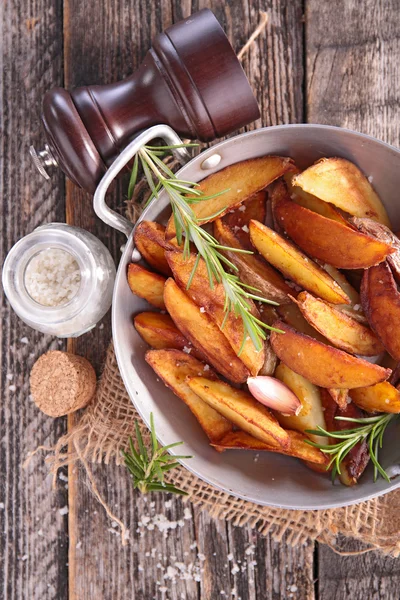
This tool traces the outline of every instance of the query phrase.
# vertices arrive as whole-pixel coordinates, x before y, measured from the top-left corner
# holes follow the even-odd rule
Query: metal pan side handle
[[[93,207],[96,214],[103,222],[126,235],[128,239],[134,226],[129,220],[112,210],[106,203],[106,195],[110,185],[120,172],[132,159],[142,147],[155,138],[161,138],[169,145],[177,145],[182,144],[182,141],[172,128],[167,125],[161,124],[152,127],[145,131],[133,140],[121,153],[111,165],[99,183],[96,189],[93,200]],[[176,159],[183,163],[187,162],[190,158],[186,148],[177,148],[173,152]]]

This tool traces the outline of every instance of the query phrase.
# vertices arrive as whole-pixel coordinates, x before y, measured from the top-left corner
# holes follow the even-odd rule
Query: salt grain
[[[60,306],[69,302],[77,294],[81,281],[81,275],[78,263],[70,253],[58,248],[50,248],[40,252],[30,260],[25,272],[25,285],[28,293],[34,300],[43,306]]]
[[[21,343],[26,345],[29,344],[29,341],[27,337],[25,336],[21,338],[20,341]]]
[[[12,381],[12,380],[14,376],[13,374],[7,374],[6,376],[7,380]]]
[[[65,506],[59,509],[59,511],[60,515],[64,516],[64,515],[68,514],[69,511],[68,506]]]
[[[243,205],[242,205],[237,209],[241,212],[245,212],[246,211],[246,207],[243,203]]]
[[[200,312],[203,313],[205,312],[205,308],[204,307],[200,307]]]
[[[247,233],[249,233],[249,227],[247,225],[243,225],[242,228],[243,231]]]
[[[10,385],[8,389],[10,390],[8,391],[15,392],[16,390],[16,386],[14,385]]]

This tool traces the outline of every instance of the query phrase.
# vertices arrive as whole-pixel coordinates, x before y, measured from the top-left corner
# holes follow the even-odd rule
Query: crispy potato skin
[[[196,376],[200,373],[206,373],[210,380],[214,380],[218,378],[212,370],[204,371],[205,365],[186,353],[174,349],[164,350],[151,350],[146,353],[145,358],[148,363],[168,387],[189,407],[208,437],[211,443],[216,443],[222,438],[232,431],[232,424],[226,419],[191,391],[186,382],[186,377]]]
[[[208,314],[220,329],[221,333],[227,339],[237,356],[241,350],[244,336],[244,328],[242,318],[230,310],[227,319],[224,308],[226,295],[223,285],[214,281],[214,287],[210,287],[207,270],[204,260],[200,259],[189,288],[188,286],[198,255],[191,254],[187,259],[181,252],[167,252],[166,256],[176,282],[194,302]],[[241,353],[240,358],[252,375],[256,376],[264,363],[265,354],[263,349],[258,352],[249,338],[245,343]],[[258,312],[253,302],[251,302],[253,313],[259,316]]]
[[[233,431],[226,434],[218,443],[212,445],[220,452],[231,449],[254,450],[261,451],[265,451],[282,454],[298,458],[321,467],[321,471],[326,470],[328,460],[324,454],[316,448],[311,446],[304,441],[304,436],[297,431],[287,430],[291,443],[290,448],[287,450],[278,445],[269,445],[243,431]]]
[[[365,469],[370,459],[368,448],[365,440],[356,445],[349,453],[341,463],[341,472],[339,476],[341,483],[347,486],[351,486],[355,485]],[[336,404],[326,390],[321,390],[321,397],[322,403],[325,409],[324,413],[328,431],[337,431],[350,428],[348,422],[335,419],[336,416],[355,418],[361,418],[366,415],[356,406],[353,403],[347,404],[343,410]],[[338,442],[334,438],[330,438],[332,443]],[[352,428],[355,423],[350,423]]]
[[[251,243],[248,228],[250,220],[254,219],[264,223],[266,216],[266,212],[267,192],[263,189],[236,209],[225,214],[222,220],[224,224],[232,230],[242,246],[249,250],[253,250],[253,247]],[[214,223],[221,220],[221,219],[217,219]]]
[[[177,327],[190,342],[206,357],[208,362],[220,373],[228,379],[236,383],[244,383],[249,375],[249,371],[244,364],[237,356],[226,338],[215,323],[207,313],[203,313],[190,297],[184,293],[171,277],[166,283],[164,289],[164,297],[166,308]]]
[[[362,306],[365,313],[372,328],[376,333],[389,353],[396,361],[400,361],[400,296],[393,276],[387,263],[382,263],[371,268],[364,272],[360,293]]]
[[[224,251],[224,255],[238,268],[238,273],[241,280],[246,284],[256,288],[260,293],[256,295],[272,300],[281,304],[286,304],[290,302],[288,295],[293,291],[286,283],[281,275],[260,257],[253,254],[244,254],[232,251]],[[231,248],[246,249],[230,228],[221,219],[217,219],[214,224],[214,234],[216,238],[221,244]]]
[[[350,304],[349,298],[336,282],[323,269],[304,254],[291,243],[275,232],[266,226],[256,221],[250,221],[250,236],[253,244],[265,259],[286,276],[302,287],[324,299],[334,304]]]
[[[385,209],[380,200],[367,179],[356,165],[343,158],[323,158],[307,169],[293,178],[292,182],[294,186],[299,186],[305,191],[312,194],[325,201],[333,204],[339,208],[355,216],[372,218],[382,223],[390,228],[390,222]]]
[[[324,344],[295,330],[282,321],[278,321],[274,326],[284,331],[284,334],[271,332],[271,343],[274,350],[280,360],[294,371],[298,373],[316,385],[326,388],[344,388],[348,389],[373,385],[387,379],[392,371],[347,354],[340,350]]]
[[[209,176],[200,182],[198,188],[206,196],[222,194],[213,198],[192,205],[195,215],[204,223],[215,220],[218,212],[224,209],[217,217],[221,217],[231,209],[236,207],[250,198],[256,193],[265,188],[276,179],[281,176],[287,171],[294,167],[291,158],[275,156],[266,156],[239,162],[229,166]],[[166,231],[166,240],[175,236],[174,218],[170,218]]]
[[[149,271],[137,263],[132,263],[128,265],[128,271],[127,278],[129,287],[134,294],[148,301],[152,305],[160,309],[165,309],[165,305],[163,297],[164,287],[166,279],[160,275]]]
[[[277,443],[282,447],[286,449],[290,449],[290,438],[287,432],[281,427],[276,419],[270,411],[265,406],[258,402],[247,392],[234,388],[227,384],[221,381],[211,381],[204,377],[194,377],[186,379],[191,390],[216,410],[222,414],[237,426],[251,435],[264,442],[270,445],[274,445]]]
[[[359,407],[367,412],[372,413],[381,412],[398,414],[400,411],[400,391],[393,386],[389,382],[385,381],[374,386],[355,389],[350,391],[350,396],[353,402]]]
[[[163,349],[168,348],[182,350],[185,348],[189,350],[190,354],[201,360],[205,360],[205,356],[193,346],[177,328],[169,315],[153,312],[143,312],[134,317],[134,325],[136,329],[145,342],[155,349]]]
[[[320,215],[287,199],[281,199],[275,207],[278,222],[294,242],[309,255],[328,263],[338,268],[351,269],[367,268],[380,263],[390,254],[395,251],[391,246],[370,236],[355,230],[343,224]]]
[[[301,292],[297,297],[296,302],[303,315],[309,323],[335,346],[350,353],[365,356],[375,356],[384,351],[383,345],[370,328],[366,327],[354,319],[327,303],[313,296],[307,292]]]
[[[144,260],[153,268],[164,275],[169,276],[171,275],[171,271],[165,257],[165,249],[166,243],[164,238],[165,236],[165,227],[155,222],[149,221],[141,221],[137,226],[135,230],[134,237],[135,244]]]
[[[324,438],[313,434],[307,434],[305,430],[317,429],[317,426],[326,427],[321,401],[319,388],[300,375],[293,371],[283,363],[280,363],[275,372],[275,377],[284,383],[297,397],[301,403],[301,409],[298,415],[292,415],[288,416],[275,412],[277,419],[284,428],[299,431],[317,443],[325,443]]]

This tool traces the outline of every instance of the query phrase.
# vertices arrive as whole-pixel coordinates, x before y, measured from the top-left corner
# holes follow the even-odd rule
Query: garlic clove
[[[247,378],[247,383],[250,393],[262,404],[287,416],[294,415],[298,415],[301,410],[302,406],[300,401],[291,389],[279,380],[269,376],[257,376]]]

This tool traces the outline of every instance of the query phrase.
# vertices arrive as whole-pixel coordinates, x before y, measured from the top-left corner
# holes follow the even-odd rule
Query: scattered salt
[[[297,592],[298,589],[297,585],[294,584],[290,586],[289,591],[293,593]]]
[[[185,346],[184,346],[182,350],[184,350],[182,351],[188,354],[190,354],[190,353],[192,349],[192,348]]]
[[[367,177],[369,178],[367,178],[370,184],[371,183],[372,185],[373,180],[373,176],[371,175],[369,176]]]
[[[37,533],[39,536],[43,536],[44,534],[43,535],[43,530],[41,529],[39,529]]]
[[[16,385],[10,385],[8,389],[10,390],[8,391],[15,392],[17,388],[16,389]]]
[[[385,403],[388,404],[390,403],[390,401],[387,397],[387,399],[385,399]]]
[[[12,380],[14,376],[13,374],[7,374],[6,376],[7,380],[12,381]]]
[[[234,556],[232,555],[234,554],[230,553],[227,555],[228,562],[229,560],[230,562],[233,561]]]
[[[68,506],[65,506],[59,509],[59,511],[60,515],[64,516],[64,515],[68,514],[69,511]]]
[[[207,364],[205,365],[204,365],[203,369],[204,371],[208,371],[210,368],[208,364]]]
[[[80,540],[78,543],[77,541],[76,548],[76,549],[80,549],[82,547],[82,543]]]
[[[25,344],[29,344],[29,341],[27,337],[25,336],[21,338],[20,341],[21,343],[27,345]]]
[[[231,574],[234,575],[239,572],[240,572],[240,568],[239,568],[238,564],[234,564],[231,570]]]
[[[59,479],[65,482],[68,482],[68,477],[62,472],[61,471],[58,475]]]
[[[6,505],[2,502],[0,502],[0,510],[4,510],[5,506]]]
[[[353,309],[357,311],[360,310],[361,307],[360,304],[355,304],[353,307]]]
[[[192,519],[192,515],[191,510],[187,507],[185,507],[184,512],[184,519],[186,520],[190,520]]]
[[[172,504],[172,500],[169,500],[165,502],[164,505],[167,508],[171,508]]]
[[[205,312],[205,308],[204,307],[200,307],[200,312],[203,313]]]
[[[243,231],[247,233],[249,233],[249,227],[247,225],[243,225],[242,228]]]
[[[21,557],[21,561],[25,562],[26,561],[28,560],[28,556],[29,555],[25,554]]]
[[[242,205],[237,209],[241,212],[245,212],[246,211],[246,207],[243,203],[243,205]]]

